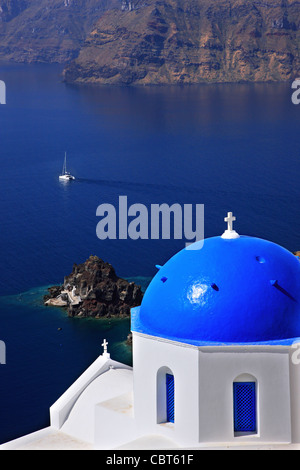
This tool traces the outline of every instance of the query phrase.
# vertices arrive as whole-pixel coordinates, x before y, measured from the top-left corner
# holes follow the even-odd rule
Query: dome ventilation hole
[[[270,280],[271,285],[273,286],[279,291],[285,295],[293,301],[296,302],[298,301],[285,289],[278,283],[278,280]]]
[[[161,280],[164,284],[166,282],[168,278],[166,277],[162,277]]]
[[[256,260],[260,263],[261,263],[261,264],[266,262],[264,258],[260,256],[256,256]]]
[[[214,283],[212,284],[211,285],[211,286],[215,291],[219,291],[219,287]]]

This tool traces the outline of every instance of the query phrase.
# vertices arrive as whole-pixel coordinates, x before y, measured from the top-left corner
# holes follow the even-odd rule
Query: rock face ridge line
[[[82,45],[96,22],[107,9],[114,8],[121,8],[121,0],[4,0],[0,0],[0,60],[27,63],[60,63],[64,64],[77,56]]]
[[[246,0],[216,0],[212,3],[208,0],[137,0],[133,2],[123,2],[124,8],[106,11],[97,22],[85,41],[77,58],[67,65],[64,72],[65,81],[75,83],[88,83],[118,85],[173,84],[211,82],[267,81],[286,81],[300,73],[299,49],[300,41],[300,3],[289,1],[279,3],[277,0],[260,1]]]
[[[206,82],[247,82],[286,81],[300,76],[300,2],[291,0],[213,0],[115,0],[28,0],[0,0],[0,60],[31,63],[65,63],[64,78],[65,82],[81,84],[90,83],[101,85],[145,85],[190,84]]]

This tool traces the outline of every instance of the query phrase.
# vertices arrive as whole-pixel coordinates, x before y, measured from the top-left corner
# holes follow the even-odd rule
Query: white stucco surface
[[[298,425],[300,370],[300,362],[292,361],[293,348],[287,346],[275,347],[265,346],[245,347],[194,347],[134,334],[134,369],[124,364],[111,360],[109,354],[101,355],[50,408],[51,423],[49,427],[2,445],[0,450],[90,450],[94,449],[115,450],[173,450],[240,449],[258,450],[300,450]],[[232,381],[245,378],[252,375],[258,382],[258,404],[257,408],[258,434],[243,437],[235,436],[233,430]],[[160,377],[170,370],[175,374],[175,423],[166,422],[161,409],[165,401],[161,388],[165,386]]]
[[[118,397],[130,392],[132,392],[132,371],[127,369],[110,369],[95,379],[82,393],[73,407],[66,421],[61,428],[61,431],[83,441],[91,443],[95,442],[95,409],[96,405],[114,399],[116,408],[124,406],[124,402],[118,401]],[[106,428],[108,424],[102,423]]]
[[[93,447],[87,443],[74,438],[51,427],[49,427],[1,445],[0,450],[92,450]]]
[[[156,435],[144,436],[115,448],[116,451],[127,451],[152,450],[156,451],[163,450],[189,450],[193,451],[210,450],[296,450],[300,450],[300,444],[280,444],[274,445],[266,444],[244,445],[246,444],[234,445],[230,444],[221,446],[215,443],[208,443],[196,448],[181,448],[175,443],[164,437]],[[95,450],[92,445],[74,438],[66,434],[49,427],[40,431],[2,445],[0,446],[0,450],[19,450],[23,451],[30,450],[70,450],[74,451]]]

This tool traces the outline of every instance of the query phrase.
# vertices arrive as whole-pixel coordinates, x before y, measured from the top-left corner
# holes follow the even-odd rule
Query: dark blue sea
[[[291,103],[291,84],[231,84],[176,87],[146,87],[136,88],[102,87],[77,87],[64,84],[61,79],[61,66],[0,65],[0,79],[5,81],[7,89],[7,105],[0,105],[0,255],[0,338],[6,344],[6,364],[0,365],[0,442],[4,442],[49,425],[49,408],[102,351],[101,343],[104,337],[109,341],[109,351],[114,359],[131,364],[131,350],[124,342],[130,329],[129,320],[93,320],[68,318],[63,310],[43,306],[42,298],[48,286],[62,283],[64,276],[70,274],[74,263],[83,263],[92,253],[111,263],[119,276],[136,280],[145,287],[156,271],[155,264],[162,264],[185,245],[185,240],[98,240],[96,233],[98,218],[95,211],[100,204],[109,203],[118,208],[118,196],[127,196],[129,204],[140,203],[149,208],[151,204],[205,204],[205,237],[223,234],[225,227],[224,218],[229,210],[238,218],[234,226],[239,233],[269,239],[293,251],[300,250],[300,132],[300,107]],[[66,150],[69,169],[77,179],[69,184],[61,184],[58,179]]]

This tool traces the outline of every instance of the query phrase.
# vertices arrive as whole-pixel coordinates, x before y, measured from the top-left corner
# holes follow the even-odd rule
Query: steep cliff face
[[[27,4],[26,0],[2,0],[0,3],[0,21],[7,22],[8,22],[18,15],[25,9],[27,8]]]
[[[121,8],[121,0],[4,0],[0,0],[0,59],[22,62],[59,62],[64,63],[77,56],[80,48],[93,25],[106,10],[112,8]]]
[[[63,76],[67,82],[109,84],[166,84],[237,81],[280,81],[289,80],[300,74],[300,0],[206,0],[50,0],[0,0],[0,59],[22,62],[53,62],[68,63]]]
[[[71,62],[64,71],[64,77],[67,82],[109,84],[169,84],[209,82],[264,81],[283,81],[288,80],[300,73],[300,2],[289,0],[202,0],[140,0],[132,1],[124,0],[121,8],[108,11],[99,19],[86,40],[77,59]]]

